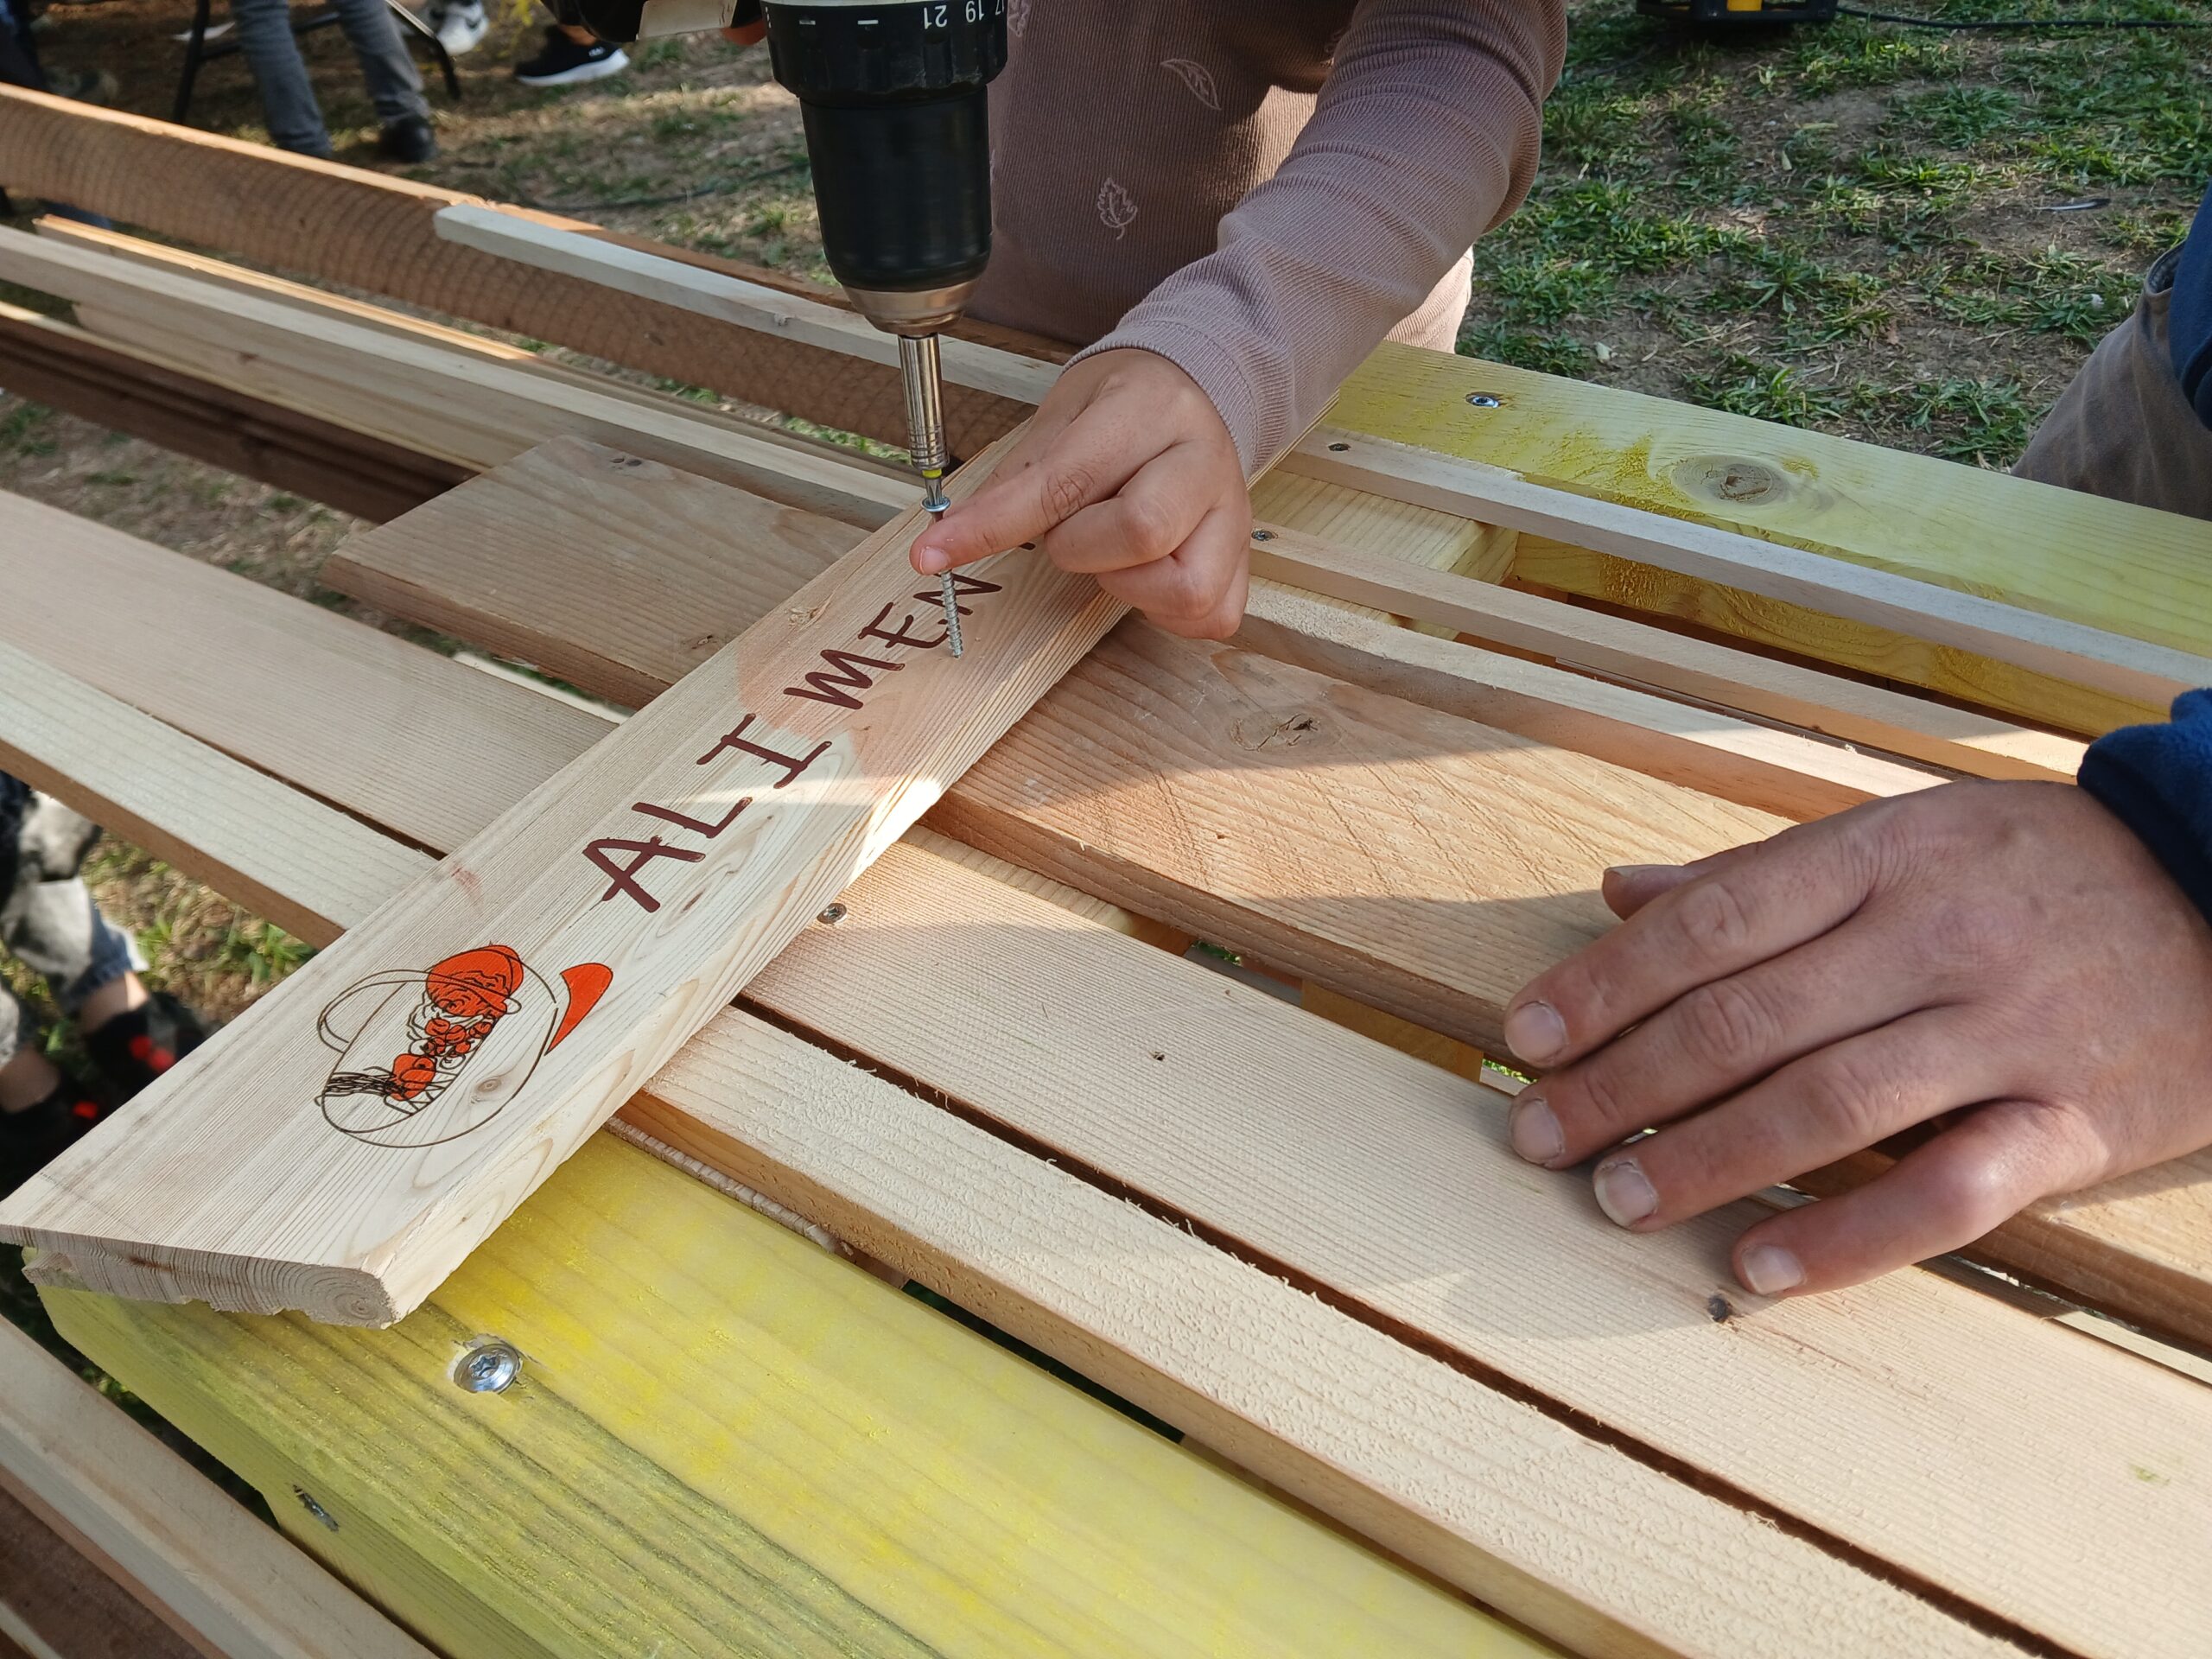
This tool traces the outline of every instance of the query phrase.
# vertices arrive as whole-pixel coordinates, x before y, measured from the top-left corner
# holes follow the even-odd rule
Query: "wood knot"
[[[1254,714],[1238,719],[1230,728],[1230,737],[1238,746],[1255,750],[1285,749],[1324,735],[1326,729],[1319,716],[1311,711],[1300,709],[1284,715]]]
[[[1688,458],[1675,465],[1671,474],[1676,486],[1690,496],[1732,505],[1778,505],[1791,495],[1795,485],[1789,475],[1771,463],[1740,456],[1709,455]]]

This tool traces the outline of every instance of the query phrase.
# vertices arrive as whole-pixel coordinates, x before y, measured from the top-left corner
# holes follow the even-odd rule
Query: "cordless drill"
[[[826,259],[853,304],[874,327],[898,337],[912,460],[925,483],[924,508],[937,515],[949,505],[941,484],[948,462],[938,335],[958,319],[988,259],[991,221],[986,88],[1007,61],[1006,0],[572,0],[594,34],[610,41],[765,22],[775,79],[799,99]],[[954,656],[962,651],[953,577],[941,581],[947,633]]]

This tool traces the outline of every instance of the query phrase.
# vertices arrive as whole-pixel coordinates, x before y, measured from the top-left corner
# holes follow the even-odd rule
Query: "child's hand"
[[[1247,592],[1250,507],[1235,444],[1211,400],[1194,380],[1169,359],[1147,351],[1122,348],[1086,359],[1064,374],[1041,404],[1022,440],[987,484],[917,537],[911,555],[915,569],[927,575],[1033,541],[1064,570],[1096,575],[1101,587],[1168,632],[1190,637],[1226,638],[1241,621]]]
[[[1953,1113],[1890,1172],[1856,1191],[1760,1221],[1733,1246],[1734,1271],[1751,1290],[1770,1293],[1837,1288],[1967,1244],[2039,1198],[2088,1186],[2212,1144],[2212,928],[2133,833],[2088,794],[2066,785],[1955,784],[1866,805],[1692,865],[1609,871],[1604,893],[1624,925],[1527,986],[1510,1005],[1504,1030],[1516,1054],[1554,1070],[1516,1101],[1510,1132],[1522,1156],[1558,1169],[1604,1153],[1594,1175],[1599,1204],[1619,1224],[1643,1230],[1683,1220]]]

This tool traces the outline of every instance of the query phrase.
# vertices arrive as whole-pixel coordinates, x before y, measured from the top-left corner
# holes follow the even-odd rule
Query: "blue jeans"
[[[293,34],[287,0],[231,0],[241,48],[255,76],[272,141],[288,150],[327,158],[332,154],[332,143]],[[429,114],[421,77],[409,54],[386,0],[333,0],[341,25],[358,60],[380,124]]]
[[[144,965],[133,940],[101,914],[78,872],[99,832],[88,820],[8,774],[0,773],[0,945],[45,978],[62,1011],[73,1016],[92,993]],[[35,1021],[15,997],[0,985],[0,1065],[35,1034]]]

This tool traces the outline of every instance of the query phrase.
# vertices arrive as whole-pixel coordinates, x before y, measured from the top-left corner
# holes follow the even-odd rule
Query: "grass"
[[[2007,466],[2089,348],[2129,310],[2145,263],[2180,237],[2212,167],[2212,6],[2201,0],[2091,0],[2039,9],[2048,15],[2171,17],[2206,26],[2168,32],[1939,34],[1849,20],[1734,39],[1700,37],[1635,15],[1624,3],[1572,5],[1569,64],[1546,113],[1543,170],[1522,213],[1478,245],[1476,296],[1459,342],[1465,353],[1993,467]],[[1948,20],[2035,13],[2035,0],[1921,0],[1911,9]]]

